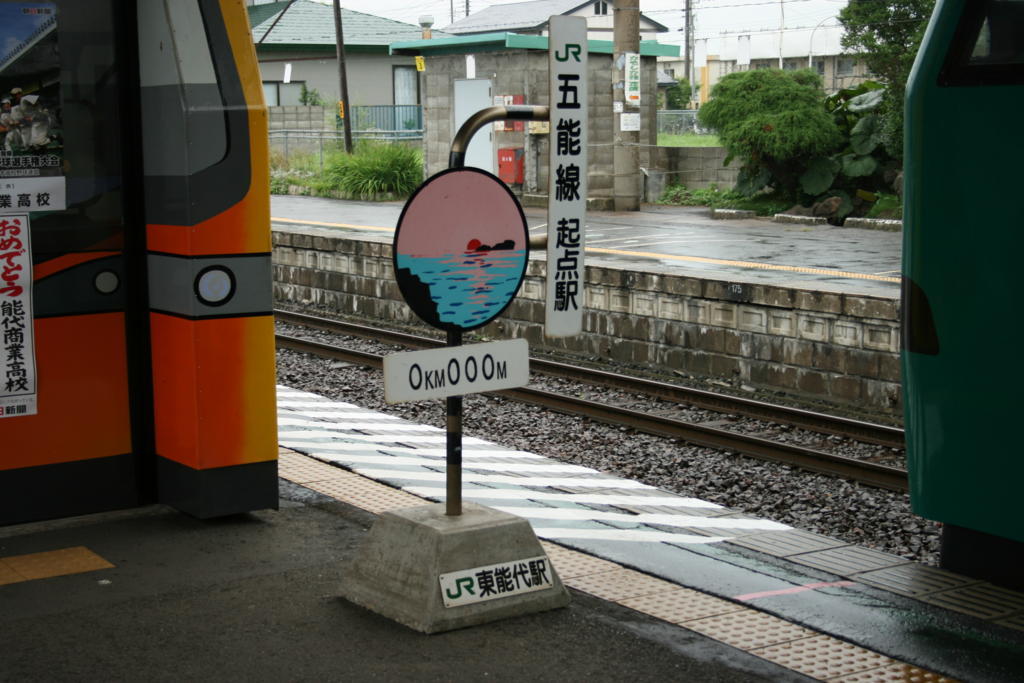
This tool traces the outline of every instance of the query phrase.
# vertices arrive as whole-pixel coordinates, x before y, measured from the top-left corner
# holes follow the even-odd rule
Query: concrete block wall
[[[547,340],[543,337],[545,261],[533,259],[519,295],[500,318],[482,330],[485,335],[498,338],[523,337],[534,347],[588,358],[606,358],[667,373],[681,373],[823,404],[844,406],[857,413],[899,416],[902,412],[899,353],[899,304],[897,299],[848,295],[592,266],[586,268],[585,333],[574,338]],[[394,281],[390,241],[339,235],[328,230],[304,229],[274,230],[274,299],[283,304],[308,305],[372,320],[419,325],[419,321],[404,302]]]
[[[614,172],[613,166],[614,116],[612,112],[612,55],[590,54],[588,63],[589,85],[588,105],[590,145],[588,151],[588,172],[589,196],[593,208],[611,208]],[[425,171],[428,177],[447,168],[451,143],[454,136],[454,80],[466,77],[466,54],[428,56],[423,78],[425,139],[424,144]],[[548,106],[548,56],[545,51],[523,50],[480,52],[474,56],[476,77],[492,80],[492,95],[525,95],[526,104]],[[524,151],[524,182],[521,190],[525,202],[535,203],[545,201],[548,187],[548,134],[531,135],[525,130],[521,132],[493,132],[494,150],[505,147],[522,147]],[[642,62],[643,76],[642,92],[646,94],[640,109],[642,124],[640,155],[640,167],[654,166],[657,137],[656,112],[656,69],[654,58],[644,58]],[[482,130],[476,135],[485,135],[490,131]]]
[[[334,110],[323,106],[278,106],[268,108],[270,130],[334,130]]]
[[[739,161],[734,159],[728,166],[724,162],[728,152],[722,147],[657,147],[653,159],[653,168],[648,170],[647,179],[646,201],[655,202],[668,185],[683,185],[690,189],[700,189],[716,185],[724,191],[735,187],[740,165]]]

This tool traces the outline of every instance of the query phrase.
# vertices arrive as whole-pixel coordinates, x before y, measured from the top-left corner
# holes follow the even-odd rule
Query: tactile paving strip
[[[996,623],[1009,628],[1024,631],[1024,613],[1021,613],[1006,619],[998,620]]]
[[[978,582],[978,580],[965,577],[937,568],[911,563],[888,568],[861,573],[856,576],[856,581],[914,598],[928,594],[957,588]]]
[[[80,546],[71,548],[25,555],[13,556],[0,559],[0,583],[12,583],[94,571],[96,570],[113,568],[115,566],[87,548]]]
[[[609,601],[620,601],[624,599],[668,591],[677,588],[675,584],[627,569],[618,569],[613,571],[576,577],[563,581],[566,585]]]
[[[546,541],[540,542],[562,580],[618,570],[622,568],[618,564],[586,554],[564,548]]]
[[[746,607],[690,589],[678,588],[664,592],[621,600],[620,604],[676,625],[685,625],[685,622],[728,613],[744,611]]]
[[[893,660],[885,656],[825,635],[817,635],[755,650],[751,652],[762,658],[820,680],[828,680],[844,675],[866,671],[893,663]]]
[[[747,651],[818,635],[818,633],[765,613],[749,610],[743,612],[721,615],[687,622],[684,627],[746,651]]]
[[[879,663],[894,661],[883,656],[749,608],[622,567],[618,564],[542,540],[543,546],[566,585],[689,629],[766,659],[774,658],[789,661],[773,647],[797,641],[815,641],[819,650],[831,652],[829,660],[834,671],[856,671],[865,658],[879,658]],[[390,509],[424,503],[420,498],[282,448],[281,476],[289,479],[289,472],[298,477],[312,476],[315,480],[308,487],[375,513]],[[871,681],[931,681],[942,683],[953,680],[898,662],[834,679],[859,683]]]
[[[792,555],[812,552],[849,545],[841,541],[809,532],[795,529],[782,532],[767,532],[730,540],[729,543],[755,550],[777,557],[787,557]]]
[[[304,484],[310,482],[357,476],[343,469],[329,465],[286,449],[280,449],[278,464],[279,476],[299,484]]]
[[[838,548],[790,556],[786,559],[842,576],[850,576],[864,572],[908,563],[908,560],[894,555],[855,546],[844,546]]]
[[[1024,614],[1024,595],[986,583],[972,585],[922,597],[922,601],[967,614],[985,619],[1005,617],[1019,612]]]
[[[353,474],[351,478],[310,482],[304,485],[313,490],[334,497],[375,514],[381,513],[389,510],[426,504],[425,500],[411,494],[403,492]]]
[[[958,683],[956,679],[950,678],[903,663],[893,663],[888,666],[838,677],[830,680],[845,683],[886,683],[893,682],[916,683]]]

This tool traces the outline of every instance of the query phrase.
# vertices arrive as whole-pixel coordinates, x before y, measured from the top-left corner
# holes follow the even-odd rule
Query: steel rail
[[[666,382],[630,376],[543,359],[530,357],[531,370],[540,373],[645,394],[675,403],[681,403],[712,411],[738,414],[752,418],[787,424],[813,431],[837,435],[899,449],[904,448],[904,430],[896,427],[824,414],[802,409],[776,405],[757,400],[677,385]],[[279,321],[415,348],[432,348],[444,346],[442,340],[305,314],[276,310],[275,315]]]
[[[738,452],[744,455],[791,465],[810,471],[851,479],[867,485],[898,491],[907,491],[907,474],[904,470],[788,444],[668,418],[531,388],[517,388],[493,393],[568,414],[585,416],[591,419],[669,438],[679,439],[698,446]],[[380,369],[383,365],[383,356],[277,334],[277,348],[291,349]]]

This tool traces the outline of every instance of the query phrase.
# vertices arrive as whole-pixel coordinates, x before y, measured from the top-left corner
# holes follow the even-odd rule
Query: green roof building
[[[339,82],[336,51],[333,8],[331,4],[304,0],[250,4],[248,11],[268,107],[309,104],[311,99],[302,102],[303,85],[308,93],[315,90],[325,104],[333,108],[338,98]],[[391,42],[423,39],[423,29],[417,26],[343,8],[342,13],[350,106],[369,105],[419,104],[418,80],[413,57],[390,54],[389,47]]]

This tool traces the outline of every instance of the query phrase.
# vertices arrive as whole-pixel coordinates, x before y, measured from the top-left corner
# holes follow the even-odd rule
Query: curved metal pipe
[[[478,111],[469,117],[462,125],[453,140],[449,158],[449,168],[462,168],[465,163],[465,154],[472,137],[479,129],[490,122],[502,120],[533,120],[538,121],[549,120],[549,110],[548,106],[526,105],[506,105],[489,107]]]

